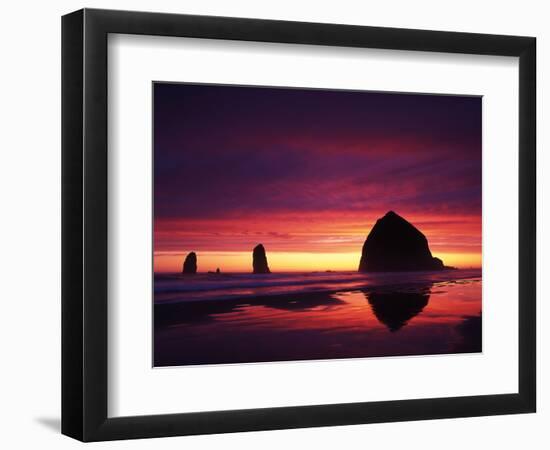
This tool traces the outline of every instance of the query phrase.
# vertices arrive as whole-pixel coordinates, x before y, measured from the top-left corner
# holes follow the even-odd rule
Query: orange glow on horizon
[[[356,271],[359,264],[360,252],[339,253],[276,252],[267,252],[268,264],[272,272],[308,272],[329,270],[334,271]],[[223,272],[252,272],[252,252],[197,252],[198,262],[198,272],[215,271],[218,267]],[[154,269],[155,273],[166,272],[180,272],[187,252],[155,252],[154,259]],[[446,265],[461,268],[481,268],[481,253],[431,253],[442,259]]]
[[[219,267],[222,272],[250,272],[252,268],[252,248],[261,242],[266,249],[268,262],[273,272],[301,271],[355,271],[358,267],[362,245],[377,219],[386,212],[377,211],[367,215],[353,211],[336,214],[329,212],[318,212],[305,215],[289,212],[282,214],[267,214],[260,217],[246,216],[210,219],[164,219],[155,221],[154,272],[180,272],[187,252],[195,251],[198,256],[198,265],[201,272],[214,271]],[[482,263],[481,232],[481,215],[471,215],[432,213],[419,214],[412,211],[396,211],[425,234],[433,256],[441,258],[445,265],[461,268],[480,268]]]

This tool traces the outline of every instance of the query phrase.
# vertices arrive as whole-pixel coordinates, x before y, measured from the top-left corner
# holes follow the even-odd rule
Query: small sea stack
[[[184,262],[183,264],[183,268],[182,273],[185,274],[196,274],[197,272],[197,257],[195,252],[190,252],[186,257]]]
[[[270,272],[268,265],[265,249],[262,244],[258,244],[253,250],[253,274],[269,274]]]
[[[370,232],[363,246],[359,267],[359,272],[402,271],[442,270],[446,268],[441,259],[433,257],[429,248],[425,235],[405,219],[394,212],[390,211],[378,220]]]

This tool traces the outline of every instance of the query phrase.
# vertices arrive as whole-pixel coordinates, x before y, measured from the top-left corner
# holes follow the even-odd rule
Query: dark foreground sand
[[[481,279],[477,277],[430,283],[415,283],[366,289],[346,289],[334,291],[280,294],[276,296],[257,296],[238,299],[206,300],[154,304],[154,366],[164,366],[303,360],[481,352]]]

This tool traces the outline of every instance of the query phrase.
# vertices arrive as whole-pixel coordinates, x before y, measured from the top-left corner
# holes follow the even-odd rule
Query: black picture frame
[[[250,19],[84,9],[62,17],[62,433],[83,441],[92,441],[307,427],[447,418],[536,412],[536,82],[536,38],[528,37],[416,30]],[[107,373],[107,192],[107,37],[109,33],[184,37],[420,51],[512,56],[519,57],[519,286],[518,295],[519,317],[519,392],[506,394],[270,408],[108,418],[107,413],[108,388]]]

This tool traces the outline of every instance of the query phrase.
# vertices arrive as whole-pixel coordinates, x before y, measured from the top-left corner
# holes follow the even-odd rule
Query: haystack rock
[[[190,252],[186,257],[184,262],[183,267],[182,273],[187,274],[196,274],[197,270],[197,257],[195,252]]]
[[[258,244],[253,250],[253,274],[266,274],[270,273],[267,261],[266,254],[265,250],[262,244]]]
[[[394,212],[390,211],[383,217],[378,219],[368,236],[363,246],[359,268],[359,272],[400,271],[441,270],[445,268],[441,259],[432,257],[427,240],[423,233],[406,220]]]

